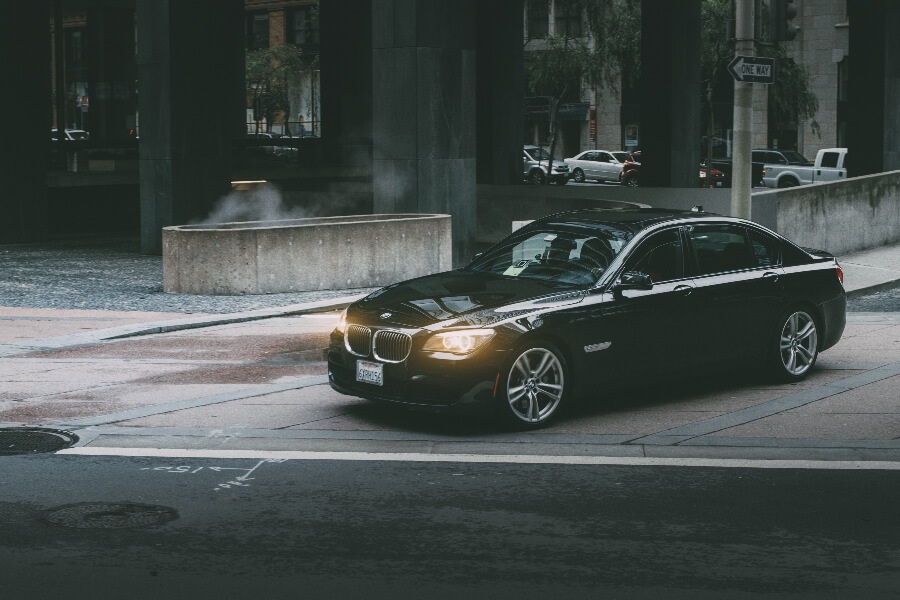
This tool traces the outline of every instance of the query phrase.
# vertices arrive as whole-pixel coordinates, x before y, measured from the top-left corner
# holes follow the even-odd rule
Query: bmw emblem
[[[380,315],[380,318],[384,320],[389,318],[393,315],[392,314],[391,312],[385,312]]]

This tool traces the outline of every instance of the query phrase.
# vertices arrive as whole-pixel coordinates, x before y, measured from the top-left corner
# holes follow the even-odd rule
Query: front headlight
[[[467,330],[449,331],[436,334],[426,341],[422,350],[436,352],[445,352],[464,355],[469,354],[481,347],[485,344],[495,335],[495,331],[491,329],[471,329]]]
[[[337,324],[335,330],[339,334],[343,335],[345,331],[347,323],[347,314],[348,310],[346,307],[341,313]]]

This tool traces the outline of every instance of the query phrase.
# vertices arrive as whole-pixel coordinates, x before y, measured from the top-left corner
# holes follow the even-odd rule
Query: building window
[[[556,14],[555,27],[557,35],[563,35],[568,38],[578,38],[582,37],[582,16],[580,7],[576,4],[574,6],[568,2],[560,2],[556,8]]]
[[[267,12],[253,12],[246,15],[246,44],[248,50],[257,50],[269,47],[269,21]]]
[[[549,2],[546,0],[530,0],[527,5],[527,34],[529,39],[542,39],[547,37],[549,33]]]
[[[319,46],[319,30],[318,15],[315,7],[310,5],[290,9],[287,13],[286,25],[287,29],[286,35],[286,39],[291,43],[298,46]]]

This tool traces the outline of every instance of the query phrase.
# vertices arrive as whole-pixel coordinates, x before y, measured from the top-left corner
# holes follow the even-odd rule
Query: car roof
[[[734,220],[714,213],[690,210],[691,211],[653,208],[599,209],[584,209],[553,214],[538,220],[536,223],[551,223],[588,225],[592,223],[612,225],[620,229],[636,232],[660,223],[680,221],[697,221],[713,219]]]

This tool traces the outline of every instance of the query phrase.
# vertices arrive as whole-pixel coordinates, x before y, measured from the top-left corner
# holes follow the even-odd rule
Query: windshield
[[[583,287],[595,284],[606,269],[633,234],[610,227],[599,225],[586,226],[558,224],[547,224],[539,228],[526,228],[503,241],[473,261],[465,270],[482,273],[540,281],[555,285]]]
[[[530,148],[525,151],[535,160],[549,160],[550,156],[549,152],[542,148],[538,147],[539,148]]]

